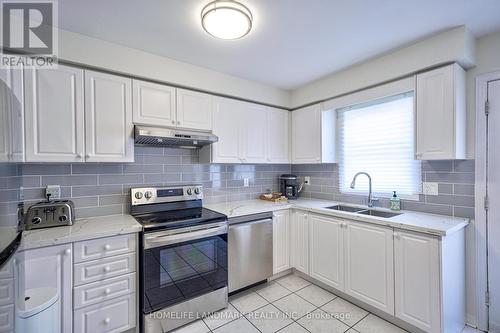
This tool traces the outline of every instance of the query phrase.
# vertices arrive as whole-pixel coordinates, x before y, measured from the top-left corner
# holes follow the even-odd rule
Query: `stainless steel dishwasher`
[[[229,264],[228,269],[229,280],[228,287],[230,293],[265,280],[272,276],[273,264],[273,239],[272,212],[241,216],[233,218],[229,218],[228,249]]]

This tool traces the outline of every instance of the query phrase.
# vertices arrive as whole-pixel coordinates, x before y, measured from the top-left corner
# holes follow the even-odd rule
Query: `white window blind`
[[[366,194],[368,189],[368,181],[366,176],[360,175],[356,181],[356,188],[351,190],[350,185],[354,175],[361,170],[371,174],[374,195],[383,196],[390,196],[394,190],[404,198],[418,199],[418,195],[421,191],[421,162],[414,160],[414,101],[413,92],[409,92],[375,100],[370,102],[337,109],[339,150],[339,180],[340,191],[345,193]]]

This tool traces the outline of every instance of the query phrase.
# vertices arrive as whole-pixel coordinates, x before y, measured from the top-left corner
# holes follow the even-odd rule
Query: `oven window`
[[[185,300],[196,297],[211,291],[227,286],[228,277],[227,268],[227,234],[188,242],[144,250],[144,313],[150,313]]]

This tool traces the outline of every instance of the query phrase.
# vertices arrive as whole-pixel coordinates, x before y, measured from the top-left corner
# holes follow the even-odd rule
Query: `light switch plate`
[[[428,195],[432,195],[437,196],[438,194],[438,183],[432,182],[423,182],[423,194]]]
[[[51,200],[56,199],[60,199],[61,193],[60,185],[47,185],[46,188],[46,192],[45,190],[46,196],[49,194],[50,194],[50,198]]]
[[[304,179],[304,184],[306,185],[310,185],[310,176],[305,176]]]

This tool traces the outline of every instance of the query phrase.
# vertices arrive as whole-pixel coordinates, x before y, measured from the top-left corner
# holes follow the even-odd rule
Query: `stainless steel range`
[[[131,190],[131,214],[144,226],[140,239],[140,255],[141,331],[149,333],[167,332],[197,319],[206,314],[227,307],[228,301],[228,223],[225,215],[207,209],[202,207],[203,187],[195,185],[154,188],[136,188]]]

